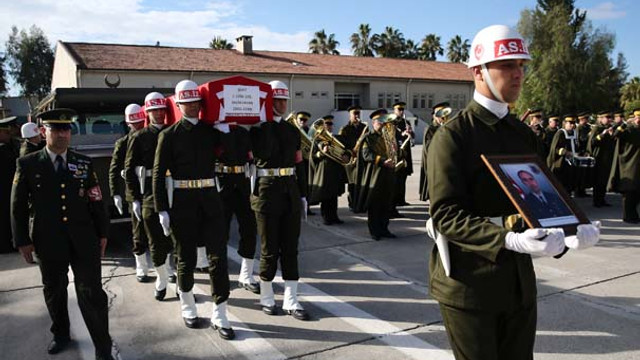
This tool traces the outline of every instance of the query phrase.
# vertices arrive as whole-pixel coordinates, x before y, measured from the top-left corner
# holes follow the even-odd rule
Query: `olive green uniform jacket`
[[[615,148],[613,164],[609,180],[608,188],[613,191],[617,191],[622,193],[631,192],[640,192],[640,127],[635,126],[631,126],[623,131],[619,131]]]
[[[609,133],[601,134],[608,127],[601,125],[595,125],[592,128],[589,138],[587,150],[588,153],[595,158],[595,164],[594,185],[606,187],[609,177],[612,164],[615,147],[615,140]]]
[[[427,165],[428,149],[431,142],[435,133],[441,125],[432,124],[426,128],[423,139],[422,158],[422,164],[420,174],[420,182],[419,186],[420,200],[423,201],[428,201],[428,186],[426,173]]]
[[[360,180],[358,191],[358,198],[355,207],[355,213],[367,211],[372,203],[385,203],[394,197],[394,192],[395,177],[394,170],[384,167],[383,163],[388,159],[386,155],[386,146],[381,134],[378,132],[374,131],[365,137],[361,151],[361,156],[364,166],[363,174]]]
[[[125,200],[125,182],[121,175],[121,171],[124,170],[124,166],[129,139],[134,134],[131,131],[115,142],[109,169],[109,186],[111,197],[119,195]]]
[[[38,144],[34,144],[29,141],[24,141],[21,145],[19,153],[19,157],[21,157],[44,148],[45,144],[46,144],[45,141],[42,141]]]
[[[364,130],[368,126],[364,123],[360,122],[355,126],[350,123],[347,124],[341,128],[338,134],[341,138],[341,140],[345,146],[346,149],[353,150],[360,136]],[[357,184],[362,172],[362,168],[358,166],[357,161],[356,164],[347,167],[347,176],[349,184]],[[356,153],[355,156],[359,156]]]
[[[337,197],[343,194],[345,190],[346,174],[345,167],[326,156],[319,148],[319,142],[315,141],[313,145],[310,163],[312,177],[309,198],[310,203],[317,203]],[[335,136],[340,140],[339,136]]]
[[[524,124],[510,114],[501,120],[473,100],[466,108],[437,131],[429,148],[427,173],[430,201],[430,213],[437,230],[449,239],[449,245],[451,270],[450,277],[446,276],[436,246],[432,250],[430,262],[430,294],[441,303],[463,309],[480,309],[484,311],[507,310],[519,305],[529,306],[535,303],[536,293],[535,275],[530,255],[513,252],[504,248],[504,240],[508,230],[489,221],[489,217],[502,217],[517,213],[517,211],[481,159],[479,155],[514,154],[542,154],[543,148],[533,132]]]

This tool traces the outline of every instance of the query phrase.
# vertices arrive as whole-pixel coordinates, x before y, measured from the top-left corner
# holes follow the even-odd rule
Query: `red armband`
[[[95,186],[89,189],[88,192],[89,201],[102,201],[102,195],[101,190],[99,185],[95,185]]]
[[[302,153],[301,150],[297,150],[295,156],[295,163],[297,164],[303,161]]]

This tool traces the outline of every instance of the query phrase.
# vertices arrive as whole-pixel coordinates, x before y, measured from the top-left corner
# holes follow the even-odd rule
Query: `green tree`
[[[1,53],[0,54],[0,95],[4,95],[7,91],[7,84],[4,66],[5,60],[5,55]]]
[[[18,31],[17,27],[13,26],[8,40],[6,43],[6,58],[8,62],[9,73],[20,87],[22,95],[30,96],[34,95],[41,98],[48,94],[50,90],[54,58],[54,52],[42,30],[33,25],[28,32],[24,30]]]
[[[631,111],[636,107],[640,107],[640,77],[636,76],[628,82],[621,87],[620,92],[620,102],[622,107],[627,111]]]
[[[435,61],[437,56],[438,55],[442,56],[445,50],[442,48],[440,36],[433,34],[427,34],[422,40],[420,44],[419,55],[420,60],[426,60]]]
[[[209,46],[209,48],[219,50],[226,50],[233,49],[233,44],[229,42],[225,39],[220,36],[216,36],[210,41]]]
[[[350,38],[351,46],[354,56],[374,57],[374,49],[375,43],[371,35],[371,29],[369,24],[360,24],[357,32],[352,34]]]
[[[322,31],[318,31],[314,34],[314,38],[309,42],[309,52],[316,54],[325,54],[338,55],[340,54],[337,48],[340,44],[335,38],[335,34],[331,34],[327,36],[324,29],[320,30]]]
[[[402,56],[406,46],[404,35],[399,30],[389,26],[387,26],[382,34],[375,34],[373,37],[375,45],[375,50],[378,55],[382,57],[398,58]]]
[[[470,46],[468,38],[463,41],[460,35],[457,35],[448,42],[447,49],[447,57],[449,61],[455,63],[459,63],[466,62],[469,57],[469,50]]]
[[[403,51],[401,57],[401,58],[408,59],[418,59],[420,54],[420,50],[417,44],[414,43],[412,39],[407,39],[405,42]]]

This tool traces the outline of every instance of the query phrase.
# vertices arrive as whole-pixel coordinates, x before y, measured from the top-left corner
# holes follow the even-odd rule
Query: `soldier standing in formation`
[[[282,309],[288,314],[299,320],[308,320],[309,316],[297,299],[297,292],[299,276],[298,263],[298,247],[302,215],[307,207],[306,195],[308,185],[300,145],[300,132],[296,127],[282,118],[287,109],[287,101],[290,97],[288,87],[280,81],[272,81],[274,122],[266,122],[251,128],[250,132],[257,171],[257,181],[250,201],[256,217],[258,233],[261,239],[260,278],[260,302],[263,312],[269,315],[277,315],[278,311],[275,301],[272,283],[277,270],[279,260],[285,285],[284,297]]]
[[[19,152],[15,148],[12,141],[12,123],[15,122],[16,117],[12,116],[6,118],[0,119],[0,164],[3,164],[0,167],[0,253],[7,253],[15,251],[12,245],[12,235],[10,219],[10,208],[11,182],[14,176],[16,163],[16,160],[19,156]]]
[[[611,125],[612,115],[610,111],[603,111],[597,114],[598,123],[593,126],[589,136],[588,143],[587,152],[591,154],[595,159],[594,175],[593,182],[593,204],[595,207],[612,206],[605,201],[606,189],[609,176],[613,160],[613,156],[615,147],[615,140],[613,136],[614,129]]]
[[[156,300],[161,301],[165,298],[167,285],[170,281],[175,283],[176,278],[170,265],[170,257],[173,247],[171,238],[165,235],[159,223],[158,214],[155,210],[154,198],[152,190],[152,172],[158,137],[164,126],[166,114],[166,106],[164,96],[157,92],[151,92],[145,98],[145,111],[149,122],[148,126],[136,132],[130,137],[124,165],[125,170],[126,198],[133,208],[141,209],[138,220],[142,222],[147,237],[149,241],[149,248],[152,262],[156,271],[156,278],[154,296]]]
[[[352,105],[347,109],[349,113],[349,123],[345,125],[340,129],[339,134],[346,148],[354,152],[354,156],[358,157],[359,149],[355,149],[358,140],[368,126],[360,121],[361,107],[358,105]],[[357,166],[351,166],[347,169],[348,187],[347,185],[348,197],[348,205],[351,210],[354,211],[357,198],[356,190],[358,186],[357,183],[361,169]]]
[[[582,112],[577,115],[578,123],[576,127],[576,155],[584,157],[589,155],[587,151],[588,147],[589,137],[591,130],[591,125],[589,122],[590,116],[590,112]],[[575,193],[577,197],[586,197],[587,195],[585,189],[593,186],[592,185],[593,170],[591,167],[583,166],[579,166],[576,170],[576,179],[575,183],[576,189]]]
[[[547,165],[565,188],[569,194],[574,190],[576,180],[575,169],[573,165],[573,158],[577,149],[576,140],[576,121],[575,116],[569,114],[564,116],[563,128],[556,132],[550,147],[547,159]]]
[[[55,109],[39,115],[45,127],[46,147],[19,159],[13,184],[11,200],[12,218],[15,245],[27,262],[31,263],[33,250],[38,255],[46,305],[52,321],[51,331],[54,337],[47,349],[49,354],[55,354],[65,349],[70,341],[70,324],[67,305],[68,267],[72,268],[79,307],[96,350],[96,359],[112,359],[111,352],[112,344],[108,329],[108,309],[107,296],[102,288],[100,259],[106,247],[108,221],[99,184],[90,158],[67,149],[71,138],[71,122],[76,113],[69,109]],[[33,228],[30,235],[29,216],[34,217]]]
[[[45,143],[41,133],[40,129],[37,124],[29,122],[22,125],[21,130],[21,134],[24,141],[23,142],[20,148],[19,157],[21,157],[33,152],[37,151],[41,149],[45,146]]]
[[[640,203],[640,109],[635,109],[632,125],[625,127],[623,122],[615,128],[614,135],[617,139],[615,148],[613,164],[608,185],[610,189],[622,193],[623,214],[622,218],[624,222],[635,224],[640,223],[640,217],[638,213],[638,206]]]
[[[533,109],[529,115],[529,126],[540,141],[544,143],[545,139],[546,132],[544,130],[542,123],[542,111],[539,109]]]
[[[427,161],[428,149],[435,133],[445,122],[448,115],[444,116],[442,110],[448,109],[449,114],[451,110],[448,102],[442,102],[435,105],[432,109],[432,124],[428,126],[425,130],[423,138],[422,161],[422,165],[420,175],[420,200],[424,201],[428,201],[428,186],[426,174],[427,172]]]
[[[295,119],[297,126],[301,129],[304,134],[309,135],[309,129],[308,122],[311,116],[311,114],[305,111],[300,111],[295,114]],[[309,179],[311,178],[309,163],[309,158],[310,156],[309,151],[302,150],[303,159],[304,165],[304,169],[306,169],[307,174],[306,178]],[[310,201],[307,205],[306,214],[312,216],[316,214],[310,209],[311,205],[316,203]]]
[[[136,104],[129,104],[125,109],[125,121],[129,129],[128,133],[116,141],[115,143],[109,170],[109,187],[115,205],[121,215],[123,214],[123,200],[126,196],[124,179],[125,161],[129,141],[136,132],[144,127],[145,115],[140,106]],[[148,275],[149,266],[147,260],[146,254],[148,249],[148,240],[141,220],[141,212],[140,203],[135,204],[130,203],[129,210],[131,215],[132,227],[133,252],[136,264],[136,278],[138,282],[148,282],[150,279]]]
[[[558,125],[560,117],[556,115],[553,115],[548,118],[548,124],[545,130],[544,140],[545,148],[545,155],[543,159],[546,159],[549,153],[553,139],[558,130],[559,130]]]
[[[396,172],[396,177],[395,196],[393,204],[395,214],[399,213],[395,210],[395,206],[406,206],[411,205],[406,200],[406,183],[407,177],[413,173],[412,156],[411,150],[412,142],[415,137],[412,127],[409,122],[405,119],[405,111],[406,103],[401,101],[396,103],[393,105],[394,113],[397,117],[396,124],[399,150],[406,162],[406,166]]]
[[[183,116],[180,120],[160,133],[153,168],[153,193],[156,210],[165,235],[172,234],[178,258],[178,285],[183,319],[187,328],[197,328],[199,324],[193,289],[197,254],[197,244],[199,240],[204,242],[209,262],[209,272],[213,302],[211,325],[223,339],[233,339],[235,335],[227,317],[227,300],[229,296],[229,284],[226,243],[221,229],[225,229],[223,219],[224,213],[221,199],[217,189],[217,180],[215,176],[215,151],[220,141],[213,127],[200,121],[201,96],[196,83],[189,80],[183,80],[175,86],[175,100]],[[167,171],[170,171],[169,187],[167,187]]]
[[[492,222],[489,218],[504,217],[518,212],[481,159],[480,155],[542,154],[542,145],[526,125],[509,114],[508,104],[517,100],[524,77],[523,66],[530,56],[522,38],[516,31],[502,25],[494,25],[481,30],[473,39],[469,64],[476,88],[473,99],[466,108],[437,131],[429,148],[427,173],[430,199],[430,212],[435,229],[448,240],[451,270],[447,276],[436,246],[432,250],[430,262],[430,294],[438,301],[449,340],[456,359],[532,359],[537,320],[535,275],[530,254],[553,256],[561,253],[566,245],[562,231],[558,229],[530,229],[525,231],[505,228],[501,221]],[[599,232],[594,225],[579,225],[577,237],[567,237],[567,244],[573,247],[593,245],[598,240]]]

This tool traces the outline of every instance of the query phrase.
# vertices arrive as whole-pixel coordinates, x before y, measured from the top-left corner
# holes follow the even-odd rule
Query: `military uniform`
[[[21,157],[44,148],[46,142],[42,141],[38,144],[35,144],[27,140],[26,140],[21,144],[19,152],[19,157]]]
[[[346,149],[353,150],[362,133],[367,126],[364,122],[359,122],[356,124],[349,122],[340,129],[338,133],[341,137]],[[350,209],[355,209],[355,204],[357,200],[356,190],[359,177],[360,178],[362,169],[358,166],[349,166],[347,169],[348,187],[347,185],[348,195],[348,205]]]
[[[582,197],[587,197],[585,189],[593,186],[592,176],[593,178],[593,168],[580,166],[576,170],[576,195]],[[586,123],[577,125],[576,130],[576,147],[577,155],[582,156],[589,156],[588,150],[589,140],[589,135],[592,127],[587,121]],[[589,114],[583,113],[578,115],[579,119],[583,117],[588,117]]]
[[[604,131],[609,127],[600,124],[593,127],[589,136],[588,147],[588,151],[595,159],[595,164],[593,182],[593,205],[597,207],[608,206],[605,200],[606,189],[611,168],[613,161],[613,157],[615,146],[615,141],[612,135]]]
[[[631,223],[640,223],[640,217],[637,210],[640,203],[640,127],[636,126],[630,126],[623,130],[617,130],[617,141],[615,147],[612,167],[608,185],[610,190],[617,191],[622,193],[623,207],[623,221]]]
[[[543,142],[545,146],[545,151],[543,160],[544,159],[546,159],[549,153],[553,139],[558,131],[558,127],[554,128],[547,127],[544,131],[544,138]]]
[[[428,186],[426,174],[427,163],[428,149],[431,142],[435,133],[441,126],[437,124],[430,124],[425,130],[423,138],[422,158],[421,163],[422,165],[420,175],[420,186],[419,184],[420,200],[423,201],[428,201]]]
[[[326,154],[321,151],[320,147],[322,144],[318,139],[314,143],[311,156],[311,165],[313,177],[311,180],[311,189],[309,199],[311,203],[321,202],[321,214],[325,225],[340,224],[344,222],[339,219],[337,211],[338,205],[338,197],[342,195],[345,190],[346,174],[344,166],[329,158]],[[342,137],[336,136],[340,142]]]
[[[565,188],[570,193],[574,190],[576,182],[576,173],[575,168],[567,156],[576,147],[571,145],[575,139],[571,139],[575,136],[575,130],[566,131],[565,129],[557,131],[549,149],[547,160],[547,165]]]
[[[13,139],[10,134],[11,123],[15,121],[15,117],[11,117],[0,120],[0,130],[5,134],[0,134],[8,140],[4,143],[0,142],[0,253],[6,253],[15,251],[12,244],[12,235],[10,217],[10,208],[11,184],[16,168],[16,160],[18,156]]]
[[[69,150],[58,156],[46,148],[21,158],[17,162],[17,168],[12,191],[12,225],[15,235],[14,240],[16,247],[34,245],[40,263],[45,301],[52,321],[51,331],[56,339],[63,341],[69,338],[69,318],[67,306],[68,266],[72,267],[79,306],[97,353],[110,359],[111,340],[108,330],[108,311],[107,294],[102,290],[101,275],[101,251],[99,239],[107,236],[108,221],[99,184],[90,158]],[[33,226],[30,231],[29,222],[30,214],[33,218]],[[42,114],[43,121],[49,116]]]
[[[415,136],[412,130],[408,135],[402,135],[410,126],[404,117],[398,117],[396,121],[396,133],[399,151],[406,164],[403,168],[399,169],[395,172],[395,178],[396,182],[394,200],[393,198],[394,213],[398,213],[394,206],[401,206],[410,205],[405,201],[406,193],[406,183],[407,177],[413,173],[413,165],[411,148],[412,146],[412,141]],[[403,109],[407,104],[403,102],[398,102],[392,107]],[[401,147],[405,142],[407,144],[403,151]]]

